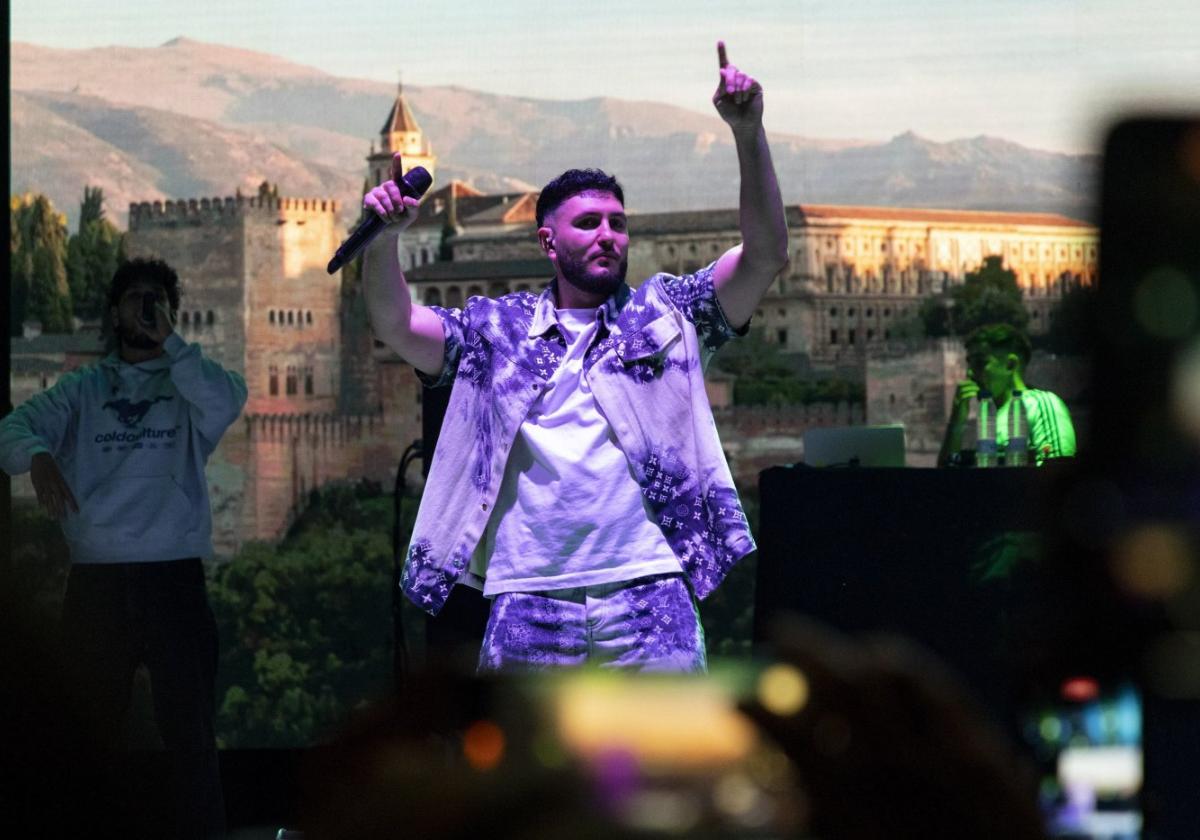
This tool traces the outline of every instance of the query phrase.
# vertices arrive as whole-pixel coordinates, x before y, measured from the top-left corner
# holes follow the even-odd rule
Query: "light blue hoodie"
[[[151,562],[212,555],[211,514],[204,466],[225,430],[238,416],[248,395],[243,377],[202,356],[199,344],[188,345],[174,332],[164,342],[165,355],[139,364],[124,363],[115,352],[96,364],[65,375],[52,388],[29,399],[0,422],[0,468],[13,475],[28,471],[34,454],[48,451],[56,460],[79,505],[79,513],[68,513],[62,525],[74,563]]]

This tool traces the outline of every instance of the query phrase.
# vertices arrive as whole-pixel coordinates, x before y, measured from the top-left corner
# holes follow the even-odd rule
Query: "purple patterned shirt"
[[[704,386],[703,368],[711,354],[735,334],[716,300],[711,264],[691,275],[656,274],[634,291],[624,284],[603,304],[598,338],[585,356],[584,369],[598,406],[607,418],[654,518],[687,574],[699,599],[713,591],[736,561],[755,548],[718,436]],[[445,359],[440,377],[419,376],[428,385],[453,387],[400,583],[407,596],[426,611],[437,614],[457,581],[482,586],[468,566],[490,517],[519,428],[567,351],[554,317],[553,286],[540,293],[516,292],[495,299],[473,296],[462,310],[429,307],[441,318],[445,335]]]

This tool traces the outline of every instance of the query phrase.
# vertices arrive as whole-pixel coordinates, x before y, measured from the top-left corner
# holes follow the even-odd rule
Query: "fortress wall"
[[[246,254],[244,301],[247,335],[245,362],[250,393],[247,410],[252,413],[327,412],[335,409],[340,373],[339,276],[326,274],[325,265],[341,240],[333,202],[297,199],[279,199],[270,207],[245,214],[242,245]],[[288,395],[288,368],[294,369],[296,380],[295,394]],[[276,368],[278,393],[270,395],[270,368]],[[312,370],[313,394],[306,394],[305,371]]]
[[[200,343],[209,356],[231,370],[242,371],[246,344],[242,284],[244,261],[241,214],[236,205],[206,199],[198,201],[131,205],[125,248],[130,257],[160,258],[173,267],[180,277],[181,291],[180,314],[176,329],[185,340]],[[200,316],[200,325],[194,323],[197,312]],[[188,315],[186,325],[182,314]]]
[[[411,440],[399,439],[395,425],[389,423],[383,414],[358,415],[316,414],[260,415],[246,416],[245,426],[254,463],[253,516],[247,532],[249,538],[270,540],[280,537],[307,501],[309,492],[331,482],[365,479],[379,482],[386,490],[392,487],[400,456]],[[408,480],[416,478],[414,466]]]

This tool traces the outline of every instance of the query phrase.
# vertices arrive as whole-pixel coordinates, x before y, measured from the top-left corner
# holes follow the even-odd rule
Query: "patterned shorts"
[[[478,673],[532,671],[588,664],[640,671],[702,673],[707,670],[704,637],[695,600],[683,574],[667,574],[611,584],[538,592],[500,593],[493,602],[481,650]]]

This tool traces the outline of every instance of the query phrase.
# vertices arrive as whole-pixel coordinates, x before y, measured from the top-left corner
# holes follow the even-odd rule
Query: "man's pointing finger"
[[[719,65],[722,70],[728,66],[728,62],[725,45],[724,41],[718,41],[717,46]]]

